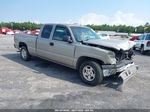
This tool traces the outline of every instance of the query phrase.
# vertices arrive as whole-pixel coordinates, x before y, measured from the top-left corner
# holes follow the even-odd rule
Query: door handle
[[[52,42],[49,43],[50,46],[54,46],[54,43]]]

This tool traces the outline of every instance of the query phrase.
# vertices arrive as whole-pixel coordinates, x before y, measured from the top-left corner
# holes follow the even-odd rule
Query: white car
[[[103,34],[105,33],[101,34],[98,34],[98,36],[102,39],[110,39],[110,36],[107,34]]]
[[[144,54],[146,50],[147,51],[150,51],[150,34],[144,34],[142,35],[134,41],[136,42],[135,48],[141,49],[140,50],[143,55]]]

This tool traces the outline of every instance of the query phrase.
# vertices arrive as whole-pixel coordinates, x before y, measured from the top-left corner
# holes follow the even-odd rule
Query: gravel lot
[[[62,66],[37,58],[35,58],[28,62],[21,61],[19,54],[13,46],[13,36],[0,36],[0,108],[3,109],[44,109],[52,108],[55,109],[150,109],[150,54],[142,55],[138,52],[136,52],[135,63],[139,65],[140,69],[137,76],[134,77],[126,84],[124,92],[120,92],[116,90],[116,86],[113,84],[118,81],[112,77],[108,78],[104,80],[103,84],[95,87],[91,87],[84,84],[80,79],[76,71],[66,67]]]

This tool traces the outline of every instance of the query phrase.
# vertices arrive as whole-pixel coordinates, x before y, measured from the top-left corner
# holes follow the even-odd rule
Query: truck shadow
[[[34,70],[33,72],[35,72],[35,73],[43,75],[43,74],[48,76],[51,77],[63,80],[68,81],[72,83],[78,84],[84,86],[90,86],[85,84],[80,80],[80,78],[76,70],[71,69],[61,65],[56,64],[52,62],[50,62],[46,60],[41,59],[37,57],[32,57],[32,60],[27,62],[24,61],[20,59],[20,58],[19,54],[7,54],[5,55],[1,55],[4,57],[16,63],[18,63],[26,67],[28,67]],[[115,77],[107,77],[109,78],[105,78],[101,85],[102,86],[110,88],[117,90],[118,86],[119,82],[120,83],[118,79]]]

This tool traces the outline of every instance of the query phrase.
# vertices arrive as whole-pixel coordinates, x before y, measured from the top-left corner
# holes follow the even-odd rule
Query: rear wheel
[[[100,66],[97,62],[93,61],[85,61],[80,65],[79,72],[80,76],[84,83],[88,84],[92,86],[96,86],[97,85],[103,81],[103,75],[102,70]]]
[[[136,47],[134,45],[133,50],[136,50]]]
[[[26,47],[24,45],[22,48],[21,46],[20,55],[21,59],[23,59],[25,61],[29,61],[30,59],[30,55]]]
[[[141,46],[140,52],[142,53],[140,54],[145,54],[144,47],[145,46]]]

